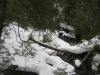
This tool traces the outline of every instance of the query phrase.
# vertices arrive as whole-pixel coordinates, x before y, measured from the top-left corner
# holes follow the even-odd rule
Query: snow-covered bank
[[[14,65],[18,65],[20,67],[17,69],[22,70],[28,71],[35,72],[40,75],[55,75],[55,71],[57,73],[65,72],[67,74],[71,75],[71,73],[75,73],[74,71],[74,67],[68,63],[62,60],[60,57],[52,55],[53,52],[54,54],[54,51],[49,49],[47,49],[38,45],[38,44],[28,42],[24,42],[22,41],[27,41],[29,37],[29,35],[32,31],[31,29],[25,30],[19,27],[19,32],[18,29],[17,23],[14,23],[14,25],[12,24],[9,25],[9,27],[5,27],[3,34],[2,39],[4,39],[3,47],[4,45],[8,51],[9,49],[9,53],[10,52],[12,57],[14,57],[14,60],[12,60],[12,64]],[[44,34],[42,32],[40,35],[39,31],[34,31],[33,34],[34,32],[34,37],[38,40],[42,40],[43,37],[39,36]]]
[[[47,53],[43,51],[39,51],[38,53],[37,51],[34,57],[30,56],[24,57],[25,56],[20,56],[16,55],[15,57],[15,61],[12,62],[12,64],[17,65],[19,66],[18,70],[22,70],[27,71],[35,72],[40,75],[54,75],[54,72],[59,71],[65,70],[65,73],[71,74],[69,73],[74,73],[74,67],[71,65],[65,62],[60,58],[57,56],[51,56],[47,54]]]
[[[55,33],[53,33],[51,39],[52,37],[52,41],[48,43],[44,43],[49,45],[55,47],[62,50],[66,50],[70,52],[78,54],[78,53],[82,53],[88,51],[92,49],[94,45],[99,44],[100,46],[100,40],[98,38],[100,37],[98,36],[95,37],[89,41],[86,40],[80,44],[75,44],[77,45],[72,46],[68,43],[58,38],[58,36],[57,32]],[[19,27],[19,33],[18,31],[18,27],[16,23],[12,24],[10,24],[10,26],[5,28],[6,32],[5,30],[3,34],[5,36],[1,38],[5,38],[5,46],[10,48],[11,52],[14,50],[12,50],[13,48],[16,49],[21,48],[19,47],[21,42],[22,42],[21,39],[25,41],[27,41],[31,32],[32,32],[32,29],[29,28],[28,30],[24,30],[24,29]],[[33,31],[33,35],[32,33],[34,39],[38,41],[42,42],[43,38],[43,35],[47,33],[44,32],[36,31]],[[6,33],[9,34],[7,37]],[[43,48],[42,46],[40,49]],[[40,47],[39,45],[38,49]]]
[[[18,32],[18,27],[16,23],[12,23],[14,24],[10,24],[8,28],[7,26],[4,30],[3,34],[2,39],[4,39],[4,43],[3,46],[5,46],[7,48],[14,58],[14,61],[13,59],[12,64],[20,66],[19,67],[18,69],[22,70],[35,72],[39,74],[40,75],[55,75],[55,72],[63,72],[63,71],[67,74],[71,75],[71,73],[74,73],[74,67],[68,63],[64,61],[59,57],[58,56],[54,56],[54,50],[51,50],[38,45],[39,44],[33,43],[35,42],[31,42],[28,40],[30,33],[31,35],[32,29],[28,28],[30,29],[24,30],[24,29],[19,27],[19,31]],[[100,40],[96,37],[92,39],[91,38],[91,43],[88,41],[84,41],[83,43],[76,45],[72,46],[68,43],[62,40],[57,37],[57,33],[53,33],[52,35],[52,39],[51,42],[47,42],[44,44],[46,44],[53,47],[60,49],[70,51],[68,52],[76,53],[76,54],[85,52],[91,50],[95,44],[100,44]],[[41,43],[43,39],[43,35],[46,33],[44,32],[39,33],[41,32],[39,31],[33,31],[33,37],[34,39],[40,41]]]

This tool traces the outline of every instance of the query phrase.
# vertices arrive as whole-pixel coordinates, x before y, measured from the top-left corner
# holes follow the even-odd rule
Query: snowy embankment
[[[32,42],[28,39],[30,34],[31,34],[32,30],[33,29],[27,28],[29,29],[25,30],[24,29],[19,27],[18,29],[17,23],[13,23],[8,26],[10,27],[5,27],[4,31],[2,35],[2,39],[4,39],[4,43],[3,46],[5,46],[9,51],[12,55],[14,57],[14,61],[13,59],[12,64],[20,66],[19,67],[18,69],[22,70],[35,72],[40,75],[55,75],[55,73],[63,72],[70,75],[72,73],[74,73],[74,67],[68,63],[64,61],[59,57],[54,55],[56,51],[48,49],[38,45],[38,44]],[[44,43],[46,44],[53,47],[60,49],[70,51],[68,52],[76,53],[76,54],[85,52],[89,50],[92,50],[90,49],[94,47],[92,46],[96,43],[100,44],[100,40],[96,39],[98,38],[93,38],[91,43],[89,46],[88,43],[90,42],[86,41],[81,44],[73,46],[71,46],[67,43],[57,37],[57,33],[53,33],[52,36],[52,41],[48,43]],[[43,35],[46,34],[45,32],[33,31],[33,34],[32,35],[34,39],[40,41],[40,43],[43,39]]]
[[[16,65],[18,65],[18,69],[16,70],[21,70],[34,72],[40,75],[55,75],[57,73],[63,73],[63,72],[70,75],[70,74],[75,73],[74,71],[74,67],[68,63],[62,60],[60,57],[53,55],[54,53],[54,51],[49,49],[47,49],[43,47],[42,47],[35,43],[31,43],[28,39],[30,34],[32,31],[31,29],[25,30],[19,27],[19,31],[18,32],[18,27],[16,23],[13,24],[15,25],[11,24],[7,27],[5,28],[3,33],[2,35],[2,39],[4,39],[3,47],[4,45],[6,49],[10,51],[8,52],[10,52],[12,57],[14,57],[14,61],[13,59],[11,64]],[[36,40],[41,41],[43,38],[43,33],[41,34],[40,35],[39,31],[35,31],[33,32]]]

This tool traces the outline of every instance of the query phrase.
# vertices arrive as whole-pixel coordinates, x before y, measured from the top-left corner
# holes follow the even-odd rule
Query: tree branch
[[[75,54],[68,51],[63,50],[52,47],[48,45],[42,43],[35,40],[31,37],[29,37],[29,41],[30,40],[36,43],[41,46],[46,47],[46,48],[54,50],[58,52],[68,53]]]

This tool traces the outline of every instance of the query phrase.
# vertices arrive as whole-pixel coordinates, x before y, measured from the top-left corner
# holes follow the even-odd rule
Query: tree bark
[[[6,19],[6,10],[7,0],[0,0],[0,38],[1,40],[2,31],[5,26],[4,23]]]

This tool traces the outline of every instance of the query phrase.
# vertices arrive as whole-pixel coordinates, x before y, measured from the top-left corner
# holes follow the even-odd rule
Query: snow
[[[14,23],[12,23],[9,25],[9,27],[7,27],[4,29],[4,33],[2,35],[1,39],[4,39],[5,42],[4,42],[4,45],[7,49],[9,49],[10,53],[14,53],[15,52],[14,49],[21,49],[19,46],[20,46],[20,43],[22,43],[21,39],[25,41],[27,40],[30,33],[30,31],[27,31],[21,28],[19,28],[19,33],[18,33],[18,26],[17,26],[17,23],[14,22]],[[4,37],[3,36],[5,36],[7,32],[9,34],[9,36],[7,36],[6,38]],[[21,39],[19,38],[21,36]],[[6,30],[6,32],[5,31]],[[19,34],[21,34],[19,35]]]
[[[91,66],[92,70],[97,71],[98,69],[98,65],[100,64],[96,63],[92,63],[92,68]]]
[[[59,31],[59,33],[63,33],[62,36],[67,36],[68,37],[75,38],[75,37],[74,33],[70,34],[71,33],[67,33],[64,31]]]
[[[97,71],[98,69],[98,67],[100,63],[100,54],[96,54],[93,58],[92,67],[93,70]]]
[[[85,52],[89,49],[83,48],[82,48],[79,46],[78,45],[70,46],[70,44],[60,39],[56,36],[54,36],[52,40],[53,40],[51,43],[51,45],[55,45],[58,49],[66,50],[72,53],[78,54],[81,53]],[[82,43],[81,46],[84,46],[84,43]],[[86,47],[89,48],[91,47]]]
[[[94,62],[100,63],[100,54],[96,54],[93,58]]]
[[[54,52],[54,51],[43,47],[38,45],[39,44],[34,43],[30,43],[26,41],[30,39],[27,38],[29,38],[29,34],[31,34],[32,30],[33,29],[24,30],[24,29],[19,27],[19,32],[18,29],[17,23],[13,22],[15,23],[8,24],[10,25],[7,28],[6,26],[2,35],[2,39],[4,39],[4,43],[3,46],[5,46],[7,48],[14,58],[14,60],[12,60],[12,64],[14,65],[18,65],[19,66],[17,70],[29,71],[34,72],[35,72],[40,75],[55,75],[55,72],[62,72],[62,70],[65,71],[66,74],[70,74],[71,75],[71,73],[75,73],[74,71],[74,67],[68,63],[62,60],[60,57],[52,55]],[[43,33],[38,33],[41,31],[33,31],[34,35],[33,33],[34,40],[35,39],[39,41],[42,41],[43,39],[43,34],[45,34],[45,32]],[[24,49],[26,52],[30,51],[34,54],[32,55],[23,54]],[[29,47],[29,50],[28,51],[24,48]],[[50,45],[51,44],[53,43],[46,43]],[[6,33],[10,33],[7,36]],[[55,43],[54,48],[56,44],[57,43]],[[27,42],[22,42],[25,41]],[[17,54],[15,53],[18,52]],[[53,35],[55,35],[54,33]],[[5,31],[6,29],[6,32]],[[28,43],[30,44],[27,44]]]
[[[76,58],[75,63],[76,67],[79,67],[81,65],[81,61],[77,59]]]
[[[53,72],[58,70],[59,69],[63,69],[64,71],[64,68],[67,73],[74,72],[74,67],[71,65],[65,62],[60,58],[57,56],[51,56],[47,54],[47,53],[43,51],[38,51],[40,52],[36,52],[35,57],[29,57],[31,56],[25,57],[16,55],[15,57],[15,61],[12,62],[12,64],[20,66],[18,70],[21,70],[34,72],[38,73],[40,75],[54,75],[54,73]]]
[[[30,43],[29,39],[28,40],[30,34],[31,34],[32,30],[31,28],[29,28],[26,30],[20,27],[19,28],[19,33],[18,31],[18,27],[17,23],[14,22],[10,24],[9,23],[9,27],[5,27],[4,31],[2,35],[2,39],[4,39],[4,43],[3,46],[5,46],[9,52],[13,55],[14,59],[12,62],[12,64],[17,65],[20,67],[17,69],[21,70],[30,71],[38,73],[40,75],[55,75],[55,72],[61,71],[62,73],[62,69],[66,74],[71,75],[70,73],[75,73],[74,71],[74,67],[68,63],[64,61],[59,57],[58,56],[54,56],[55,51],[50,49],[45,48],[33,42],[34,43]],[[89,41],[83,41],[83,43],[72,46],[70,46],[70,44],[62,40],[57,37],[59,35],[57,35],[58,33],[56,32],[52,34],[52,41],[48,43],[44,43],[46,44],[59,49],[71,52],[77,54],[85,52],[91,50],[95,44],[100,44],[100,39],[99,41],[97,37],[95,37],[92,39],[90,40],[93,42],[89,43]],[[35,40],[37,40],[41,42],[44,42],[42,41],[43,39],[43,35],[47,33],[39,31],[34,31],[33,29],[33,34],[32,35]],[[75,63],[77,67],[81,65],[81,62],[79,60],[75,60]],[[30,50],[31,53],[33,53],[33,55],[29,55],[29,53],[27,56],[27,54]],[[23,54],[23,50],[24,52],[26,51],[26,55]],[[24,42],[23,44],[23,41],[27,41],[27,39],[29,42]],[[16,54],[17,50],[20,53]],[[5,34],[8,33],[8,35]],[[95,57],[94,58],[95,60]]]
[[[60,23],[60,27],[64,28],[68,28],[69,30],[74,31],[74,28],[70,25],[65,24],[67,23]]]

